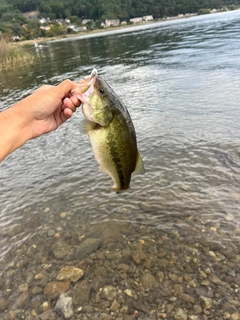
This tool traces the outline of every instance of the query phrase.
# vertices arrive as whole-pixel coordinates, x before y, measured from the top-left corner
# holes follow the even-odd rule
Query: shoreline
[[[111,31],[123,29],[127,29],[127,28],[135,26],[135,27],[145,25],[153,24],[157,22],[161,22],[159,19],[158,21],[148,22],[140,24],[126,25],[124,26],[110,27],[103,29],[96,29],[89,31],[79,32],[72,34],[68,34],[59,36],[51,37],[43,37],[35,39],[21,41],[13,42],[10,44],[16,45],[20,45],[22,46],[32,44],[34,45],[34,42],[39,43],[37,44],[43,43],[50,42],[48,41],[62,40],[80,36],[84,36],[88,35],[97,34],[99,33]],[[166,20],[162,20],[163,23]]]
[[[131,28],[134,27],[140,27],[144,25],[148,25],[158,23],[170,21],[181,20],[193,18],[202,16],[219,14],[220,13],[224,13],[236,11],[240,10],[240,8],[235,9],[237,10],[229,11],[219,12],[201,15],[196,14],[198,13],[193,13],[188,16],[179,17],[177,16],[170,17],[167,19],[160,19],[142,23],[134,24],[130,24],[122,26],[112,27],[101,29],[96,29],[89,31],[82,32],[78,32],[74,34],[68,34],[59,36],[51,37],[43,37],[35,39],[14,42],[11,44],[18,45],[30,45],[30,44],[34,45],[34,42],[38,43],[43,43],[57,40],[59,41],[75,37],[90,35],[105,32]]]

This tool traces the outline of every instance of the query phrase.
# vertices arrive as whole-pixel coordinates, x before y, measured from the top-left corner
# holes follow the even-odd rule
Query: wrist
[[[29,120],[28,114],[26,111],[26,101],[28,97],[18,102],[8,109],[10,113],[10,117],[12,118],[13,124],[15,126],[16,132],[20,132],[22,136],[20,140],[24,141],[23,142],[22,144],[31,139],[32,139],[32,133],[30,124],[31,120],[30,118]],[[31,108],[31,105],[29,105],[28,108]]]
[[[19,102],[12,107],[8,109],[1,112],[0,115],[0,161],[2,160],[12,152],[21,146],[27,141],[31,138],[31,131],[29,130],[28,119],[24,118],[24,114],[22,113],[21,102]]]

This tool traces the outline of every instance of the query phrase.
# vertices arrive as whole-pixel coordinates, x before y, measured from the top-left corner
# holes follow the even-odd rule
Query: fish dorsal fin
[[[137,157],[136,166],[134,172],[132,173],[136,175],[140,174],[144,174],[145,172],[145,171],[144,167],[143,162],[139,154],[140,153],[137,153]]]
[[[99,128],[99,124],[96,123],[89,120],[83,119],[80,123],[80,132],[84,134],[88,133],[88,132],[97,128],[98,126]]]

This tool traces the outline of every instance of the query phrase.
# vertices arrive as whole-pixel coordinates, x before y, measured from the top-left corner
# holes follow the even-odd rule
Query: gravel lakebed
[[[62,212],[57,224],[44,225],[19,245],[19,240],[23,226],[17,225],[5,236],[18,244],[12,247],[1,264],[0,283],[0,319],[13,320],[23,319],[27,320],[94,319],[104,320],[161,319],[173,320],[240,319],[240,245],[239,240],[240,230],[233,222],[226,232],[226,221],[219,221],[209,218],[201,221],[194,215],[187,218],[183,224],[180,219],[173,220],[166,230],[157,229],[146,225],[120,221],[114,218],[86,226],[72,225],[69,213]]]

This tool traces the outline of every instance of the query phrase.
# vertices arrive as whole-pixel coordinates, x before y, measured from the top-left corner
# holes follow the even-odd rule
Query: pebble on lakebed
[[[193,320],[240,319],[240,256],[238,242],[229,241],[219,226],[216,234],[213,223],[204,224],[204,236],[199,224],[194,225],[194,219],[189,221],[188,229],[172,229],[168,233],[150,228],[116,221],[102,222],[80,230],[78,226],[69,233],[64,227],[60,228],[62,236],[58,239],[53,236],[58,229],[53,225],[44,228],[9,255],[9,260],[4,262],[0,279],[0,318],[4,320],[43,320],[80,319],[85,320],[92,319],[127,320],[142,319]],[[61,223],[66,223],[65,215],[62,215]]]

